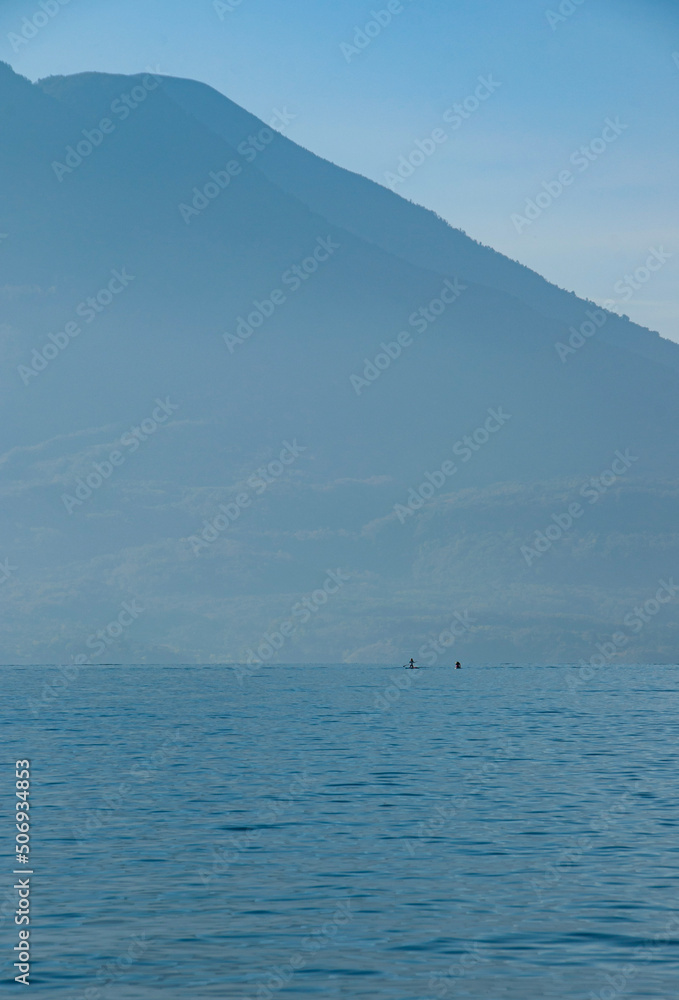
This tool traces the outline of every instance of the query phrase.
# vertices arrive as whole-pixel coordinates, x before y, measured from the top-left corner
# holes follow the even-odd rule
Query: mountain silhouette
[[[3,656],[4,662],[221,662],[242,660],[396,662],[426,646],[431,662],[480,659],[675,661],[679,621],[670,573],[679,537],[675,527],[679,346],[555,285],[390,191],[307,152],[205,84],[144,73],[133,77],[94,73],[29,82],[0,63],[2,323],[2,502],[4,510]]]

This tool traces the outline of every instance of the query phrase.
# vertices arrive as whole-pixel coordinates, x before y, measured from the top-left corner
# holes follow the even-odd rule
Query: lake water
[[[231,667],[86,667],[31,711],[26,703],[58,675],[56,668],[0,668],[3,696],[3,795],[13,810],[14,759],[31,759],[31,937],[33,996],[120,1000],[338,997],[401,1000],[454,997],[494,1000],[673,998],[679,991],[679,808],[677,804],[677,746],[679,742],[679,671],[672,667],[608,667],[583,680],[573,668],[504,666],[435,667],[415,672],[376,665],[266,667],[240,680]],[[3,979],[13,979],[13,827],[4,820]]]

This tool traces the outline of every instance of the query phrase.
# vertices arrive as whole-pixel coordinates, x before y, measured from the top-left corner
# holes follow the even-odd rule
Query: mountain
[[[607,659],[674,661],[679,621],[670,575],[678,538],[675,521],[679,346],[554,286],[390,191],[317,158],[204,84],[144,74],[132,77],[93,73],[28,82],[0,63],[0,220],[2,387],[1,502],[5,513],[2,656],[4,662],[226,662],[257,656],[285,661],[403,661],[413,650],[425,659],[588,661],[614,633],[624,634]],[[426,645],[456,621],[453,649]],[[662,579],[670,582],[668,601],[654,600]]]

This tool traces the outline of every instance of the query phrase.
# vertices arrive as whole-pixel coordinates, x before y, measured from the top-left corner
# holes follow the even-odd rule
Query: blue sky
[[[0,14],[0,56],[31,79],[88,70],[136,72],[150,65],[163,73],[203,80],[267,121],[278,108],[295,116],[285,131],[291,138],[322,156],[383,183],[421,144],[431,150],[431,131],[440,128],[446,137],[407,178],[391,182],[402,195],[431,208],[475,238],[534,268],[560,285],[599,302],[612,299],[634,319],[679,342],[677,195],[679,76],[679,5],[665,0],[504,0],[391,0],[394,13],[361,51],[342,50],[388,3],[350,0],[335,4],[298,0],[228,0],[217,10],[211,0],[72,0],[16,52],[9,36],[41,10],[39,0],[4,0]],[[662,249],[669,259],[627,299],[621,281],[643,265],[652,249]],[[479,77],[491,78],[494,92],[473,107]],[[526,200],[540,195],[538,216],[524,225]],[[453,105],[467,99],[471,112],[454,127]],[[586,169],[574,165],[571,157],[583,144],[590,151]],[[573,176],[556,198],[558,175],[566,169]],[[603,141],[606,118],[618,123],[619,135],[609,128]],[[42,0],[52,11],[57,0]]]

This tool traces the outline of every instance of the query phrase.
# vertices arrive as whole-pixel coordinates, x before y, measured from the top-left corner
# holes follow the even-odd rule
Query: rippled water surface
[[[458,671],[436,667],[415,672],[375,666],[268,667],[240,682],[232,667],[90,667],[31,712],[27,698],[42,699],[43,683],[58,676],[55,668],[1,668],[3,697],[3,794],[12,809],[14,759],[31,759],[33,994],[79,999],[340,997],[398,1000],[455,997],[516,1000],[672,997],[679,995],[679,835],[677,797],[678,671],[671,667],[614,667],[582,682],[571,668],[471,667]],[[3,961],[5,981],[13,976],[12,828],[4,821]]]

